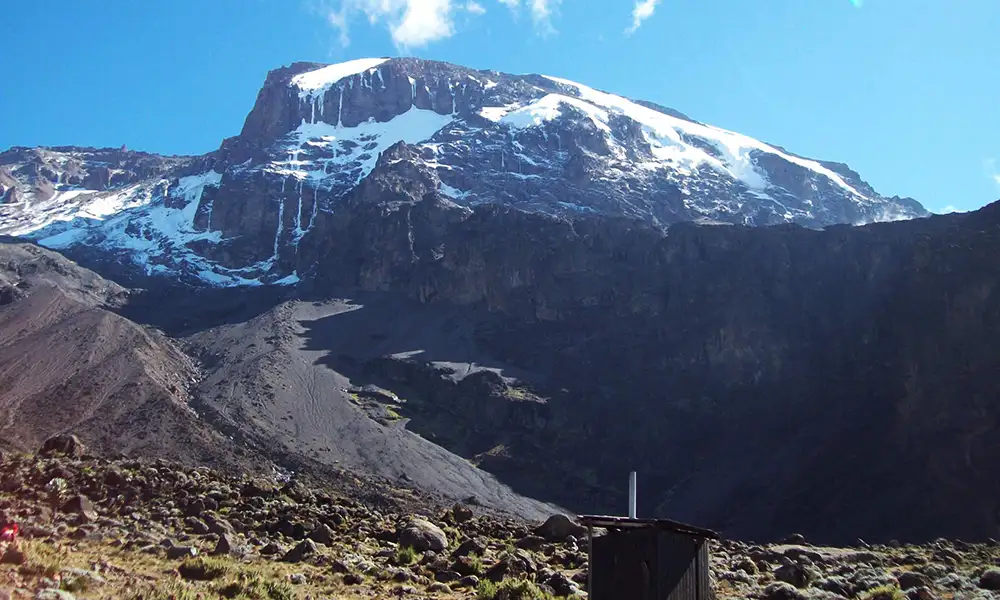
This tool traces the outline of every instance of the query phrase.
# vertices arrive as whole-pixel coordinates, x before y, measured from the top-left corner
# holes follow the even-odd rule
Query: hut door
[[[650,585],[650,572],[649,563],[647,560],[643,560],[641,564],[641,570],[642,600],[652,600],[650,593],[651,586]]]

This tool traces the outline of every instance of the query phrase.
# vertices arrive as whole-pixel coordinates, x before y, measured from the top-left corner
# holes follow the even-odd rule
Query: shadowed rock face
[[[1000,525],[1000,484],[991,467],[999,457],[995,372],[1000,355],[993,335],[1000,311],[993,289],[999,273],[990,256],[1000,245],[1000,212],[995,204],[975,213],[856,228],[836,225],[820,232],[794,226],[768,227],[676,225],[665,234],[636,221],[584,218],[573,221],[497,207],[468,210],[426,193],[419,177],[412,177],[411,193],[400,191],[390,170],[379,167],[346,203],[352,208],[324,219],[317,226],[328,232],[316,246],[304,242],[300,272],[313,265],[317,291],[343,286],[402,292],[415,299],[487,306],[496,316],[477,330],[477,342],[505,363],[543,376],[527,388],[543,402],[527,402],[506,384],[456,387],[450,375],[416,359],[382,358],[367,365],[369,375],[398,394],[425,400],[413,410],[411,427],[478,461],[522,491],[581,511],[620,512],[625,503],[624,474],[639,470],[642,512],[690,520],[739,536],[772,537],[795,530],[825,540],[996,536]],[[386,160],[399,160],[408,150],[400,146]]]

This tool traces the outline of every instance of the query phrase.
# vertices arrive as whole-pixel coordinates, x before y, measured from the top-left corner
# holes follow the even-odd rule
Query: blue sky
[[[122,145],[162,153],[201,153],[215,149],[224,137],[237,134],[268,70],[299,60],[334,62],[365,56],[409,55],[516,73],[536,72],[564,77],[627,96],[655,101],[711,124],[744,133],[806,156],[848,163],[884,195],[913,196],[934,211],[974,209],[1000,196],[1000,0],[523,0],[107,0],[8,2],[0,28],[3,50],[0,54],[0,148],[16,145]]]

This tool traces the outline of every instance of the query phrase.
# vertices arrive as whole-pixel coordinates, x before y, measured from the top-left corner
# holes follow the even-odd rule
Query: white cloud
[[[350,41],[348,33],[345,10],[342,7],[340,11],[330,11],[327,16],[329,24],[339,31],[339,42],[344,48],[348,47]]]
[[[632,14],[633,22],[631,26],[626,31],[626,33],[632,33],[640,27],[643,21],[652,16],[656,7],[660,0],[636,0]]]
[[[953,205],[948,205],[938,214],[947,214],[959,212],[968,212],[965,210],[960,209]]]
[[[352,18],[358,16],[366,17],[370,25],[387,27],[397,48],[404,49],[421,47],[453,36],[456,32],[455,14],[464,11],[474,15],[484,15],[487,11],[481,0],[306,0],[307,4],[322,7],[327,21],[339,34],[340,45],[346,47],[350,44],[349,29]],[[530,12],[536,29],[541,35],[555,32],[552,21],[562,0],[524,0],[524,4]],[[511,9],[516,14],[521,4],[521,0],[495,0]]]
[[[531,7],[532,18],[537,28],[544,33],[553,33],[555,30],[551,22],[553,11],[557,9],[562,0],[531,0]]]
[[[453,17],[454,7],[452,0],[340,0],[338,10],[327,7],[327,19],[331,26],[338,30],[341,44],[346,47],[350,40],[348,33],[350,18],[355,15],[363,14],[372,25],[384,24],[388,27],[394,43],[399,48],[421,47],[438,40],[446,39],[455,33]]]
[[[1000,187],[1000,172],[997,167],[997,160],[994,158],[990,158],[983,161],[984,168],[988,176]]]
[[[556,31],[552,24],[552,18],[562,0],[524,0],[531,14],[532,19],[537,31],[541,34],[550,34]],[[497,1],[506,6],[516,13],[520,5],[520,0],[499,0]]]

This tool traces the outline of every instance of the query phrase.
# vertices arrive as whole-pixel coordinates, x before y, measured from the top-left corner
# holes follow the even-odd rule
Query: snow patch
[[[493,107],[482,107],[478,113],[483,117],[494,122],[498,122],[509,112],[518,108],[517,104],[510,104],[512,105]]]
[[[640,123],[656,157],[665,162],[684,164],[691,170],[695,169],[701,164],[707,164],[742,181],[751,189],[762,189],[768,186],[766,179],[755,167],[751,154],[754,150],[778,156],[792,163],[817,173],[860,199],[868,199],[844,181],[839,175],[816,162],[791,155],[750,137],[723,129],[691,122],[644,107],[620,96],[609,94],[569,80],[548,76],[544,76],[554,82],[576,88],[582,100],[624,115]],[[722,156],[722,160],[687,143],[682,136],[693,136],[711,143]]]
[[[557,118],[563,113],[563,105],[569,105],[584,113],[600,130],[610,133],[610,128],[608,124],[608,113],[593,104],[559,94],[549,94],[525,106],[506,113],[500,118],[498,122],[518,128],[534,127]]]
[[[460,190],[444,183],[445,182],[441,182],[440,187],[440,192],[444,195],[454,199],[465,199],[471,192]]]
[[[288,160],[271,162],[267,170],[275,173],[292,176],[298,179],[324,180],[333,175],[339,175],[344,166],[360,165],[360,172],[355,183],[372,171],[381,152],[400,141],[415,145],[429,138],[452,121],[452,116],[438,114],[431,110],[419,109],[411,106],[407,111],[386,122],[377,122],[372,118],[353,127],[347,128],[322,122],[314,123],[302,123],[288,135],[285,150]],[[299,159],[300,152],[310,148],[330,150],[334,156],[330,158]]]
[[[343,79],[379,66],[388,60],[388,58],[364,58],[326,66],[319,69],[296,75],[291,79],[291,83],[299,89],[299,98],[322,96],[333,85]]]
[[[285,277],[274,282],[275,285],[295,285],[300,281],[300,277],[298,276],[297,271],[292,271],[294,272]]]
[[[57,250],[67,248],[75,245],[85,240],[89,235],[85,229],[70,229],[61,233],[38,240],[37,243],[44,247]]]

